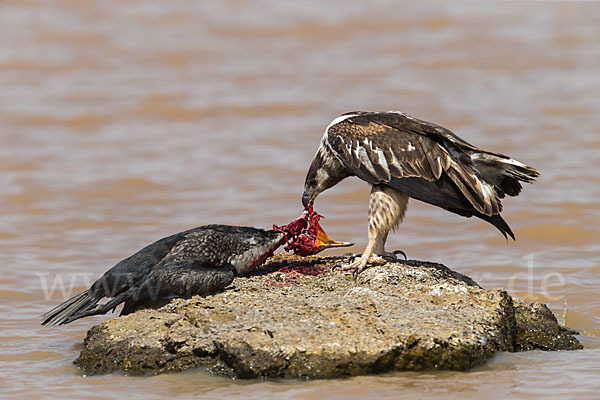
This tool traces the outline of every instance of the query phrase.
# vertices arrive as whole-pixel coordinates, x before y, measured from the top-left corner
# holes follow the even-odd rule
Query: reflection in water
[[[600,246],[597,161],[600,128],[597,105],[600,25],[594,3],[463,3],[429,8],[427,4],[312,2],[292,3],[263,0],[259,4],[232,0],[218,2],[70,1],[11,0],[0,3],[0,139],[0,214],[0,308],[4,325],[0,335],[0,361],[6,381],[1,390],[12,398],[91,397],[119,398],[133,391],[148,398],[203,393],[210,397],[319,397],[323,395],[396,397],[400,390],[406,397],[464,397],[468,391],[519,397],[560,393],[590,397],[599,390],[595,377],[600,319]],[[216,377],[202,371],[148,378],[117,376],[82,378],[72,364],[91,320],[54,330],[39,328],[36,317],[65,296],[55,284],[58,276],[75,292],[117,261],[158,238],[201,224],[218,222],[266,227],[287,222],[299,213],[303,178],[325,126],[338,114],[356,109],[373,110],[397,109],[446,126],[476,145],[513,155],[541,171],[540,180],[516,199],[506,199],[504,215],[518,239],[510,244],[484,222],[467,220],[412,200],[403,227],[388,239],[389,248],[402,248],[412,258],[442,262],[489,287],[505,287],[517,295],[550,303],[564,323],[583,332],[588,349],[579,352],[502,354],[489,365],[471,373],[416,373],[313,382],[242,382]],[[354,252],[364,248],[367,186],[351,178],[319,197],[317,206],[332,237],[357,243]]]

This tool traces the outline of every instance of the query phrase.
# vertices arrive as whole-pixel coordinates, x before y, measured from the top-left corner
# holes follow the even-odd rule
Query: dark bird
[[[318,223],[320,216],[310,209],[289,224],[269,230],[248,227],[221,225],[208,225],[181,232],[157,241],[118,263],[100,278],[88,289],[74,296],[41,316],[42,325],[50,326],[66,324],[83,317],[106,313],[124,302],[121,315],[126,315],[148,302],[175,297],[189,297],[193,295],[209,295],[223,290],[233,281],[235,276],[247,273],[260,266],[277,248],[291,239],[295,249],[306,254],[314,254],[326,248],[351,244],[334,241],[326,235]],[[111,299],[103,304],[98,303],[104,298]]]
[[[385,244],[390,229],[397,227],[404,217],[409,197],[437,206],[465,217],[475,216],[492,224],[506,237],[514,238],[514,234],[500,214],[502,210],[501,200],[505,195],[516,196],[522,191],[521,182],[533,182],[539,175],[535,169],[505,155],[479,149],[459,137],[444,127],[412,117],[398,111],[380,112],[366,112],[358,111],[345,114],[333,120],[326,129],[317,152],[307,173],[302,200],[305,207],[313,202],[320,193],[350,176],[355,176],[371,184],[368,221],[368,244],[360,259],[349,265],[359,274],[369,262],[385,263],[385,257],[395,255],[384,250]]]

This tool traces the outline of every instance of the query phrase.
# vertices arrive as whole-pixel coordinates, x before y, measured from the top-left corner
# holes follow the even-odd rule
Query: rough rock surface
[[[448,369],[465,370],[483,363],[498,351],[578,349],[582,347],[571,331],[560,327],[551,311],[542,304],[531,304],[512,298],[503,290],[484,290],[469,278],[438,264],[414,261],[391,263],[366,269],[355,282],[350,273],[331,266],[347,261],[341,257],[307,258],[278,254],[255,276],[236,278],[231,288],[217,295],[174,300],[162,308],[141,310],[128,316],[110,319],[90,329],[77,364],[89,375],[121,370],[133,374],[177,371],[205,365],[213,372],[243,378],[260,377],[328,378],[398,370]]]

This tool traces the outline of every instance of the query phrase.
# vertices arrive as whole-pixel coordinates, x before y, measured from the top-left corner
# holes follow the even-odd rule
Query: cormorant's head
[[[327,248],[352,246],[355,243],[345,242],[339,242],[332,239],[327,235],[318,222],[323,217],[314,211],[310,202],[301,216],[305,224],[304,228],[285,248],[286,251],[293,250],[294,253],[303,256],[316,254]],[[291,232],[295,232],[295,226],[299,221],[298,219],[283,228]]]

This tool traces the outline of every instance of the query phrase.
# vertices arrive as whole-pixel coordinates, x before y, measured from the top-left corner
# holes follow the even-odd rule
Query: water
[[[186,1],[155,2],[6,0],[0,3],[0,206],[0,394],[7,398],[122,398],[124,393],[134,398],[193,397],[361,398],[367,396],[465,398],[487,396],[529,398],[534,396],[596,398],[600,349],[600,187],[599,182],[600,116],[600,7],[595,2],[508,2],[420,3],[370,2]],[[88,328],[107,317],[93,317],[56,329],[38,327],[37,316],[86,285],[119,260],[158,238],[199,225],[217,222],[265,227],[288,222],[299,213],[303,178],[325,126],[341,112],[397,109],[442,124],[480,147],[509,154],[537,168],[543,175],[517,198],[505,200],[505,216],[519,240],[509,244],[485,222],[470,220],[412,201],[404,224],[388,241],[390,249],[401,248],[412,258],[441,262],[474,278],[487,288],[504,287],[517,296],[549,303],[561,321],[581,332],[586,349],[577,352],[501,354],[481,369],[465,373],[446,372],[402,373],[339,380],[299,381],[233,381],[198,370],[154,377],[101,376],[85,377],[72,365]],[[357,180],[348,180],[318,198],[316,209],[327,217],[323,224],[334,239],[358,242],[353,250],[361,251],[366,242],[367,185]]]

